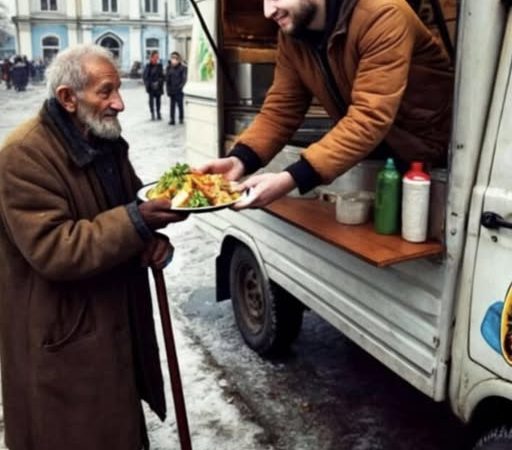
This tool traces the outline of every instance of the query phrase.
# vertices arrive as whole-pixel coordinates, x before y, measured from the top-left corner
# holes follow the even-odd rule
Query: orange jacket
[[[365,157],[384,139],[400,158],[407,161],[421,160],[439,164],[444,163],[450,133],[453,77],[448,56],[439,43],[404,0],[345,0],[335,29],[328,41],[328,59],[338,90],[348,107],[347,113],[343,117],[330,92],[313,48],[306,43],[280,33],[273,85],[269,89],[262,109],[251,125],[237,141],[248,146],[260,157],[262,164],[267,164],[289,140],[301,123],[313,97],[317,98],[336,123],[324,137],[304,150],[302,155],[319,175],[324,183],[328,183]]]

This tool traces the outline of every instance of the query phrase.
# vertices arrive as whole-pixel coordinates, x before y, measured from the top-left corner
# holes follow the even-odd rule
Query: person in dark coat
[[[146,265],[161,269],[172,254],[172,247],[167,238],[154,230],[185,218],[170,211],[170,201],[162,199],[138,203],[135,195],[142,185],[128,158],[128,145],[121,136],[121,128],[117,116],[125,108],[120,93],[120,77],[111,53],[100,46],[88,44],[72,47],[59,53],[47,71],[49,96],[38,115],[18,127],[6,140],[0,152],[0,340],[1,371],[6,445],[11,450],[139,450],[149,448],[141,400],[145,400],[161,419],[165,418],[166,408]]]
[[[11,68],[12,64],[8,58],[5,58],[2,64],[2,71],[1,76],[2,74],[2,80],[5,81],[7,89],[11,89]]]
[[[156,51],[152,51],[150,57],[150,62],[146,66],[143,75],[143,79],[149,98],[149,106],[151,114],[151,121],[156,119],[161,120],[161,97],[163,93],[164,74],[162,65],[159,61],[159,53]]]
[[[170,118],[169,125],[175,125],[175,115],[176,107],[178,108],[179,120],[180,124],[182,124],[184,120],[183,89],[187,80],[187,67],[183,64],[181,56],[178,52],[172,52],[166,70],[166,86],[167,94],[170,98]]]
[[[11,75],[12,83],[16,91],[24,91],[28,83],[29,77],[29,67],[25,59],[19,56],[17,56],[11,69]]]

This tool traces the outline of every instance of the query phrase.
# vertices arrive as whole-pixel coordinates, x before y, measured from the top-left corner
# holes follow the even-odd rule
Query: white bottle
[[[427,236],[430,190],[431,180],[429,175],[423,171],[423,162],[412,162],[410,170],[404,175],[402,185],[403,189],[402,200],[402,236],[405,240],[416,243],[425,241]]]

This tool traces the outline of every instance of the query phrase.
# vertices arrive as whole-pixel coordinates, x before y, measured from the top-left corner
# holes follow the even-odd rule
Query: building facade
[[[8,58],[15,54],[15,42],[14,35],[10,31],[0,30],[0,61],[6,58]]]
[[[150,51],[158,50],[163,60],[167,60],[171,51],[179,51],[186,61],[190,50],[192,19],[192,10],[186,0],[28,0],[16,0],[16,9],[13,19],[16,29],[17,53],[23,55],[32,60],[39,58],[49,61],[58,52],[74,44],[92,42],[109,48],[118,60],[122,72],[128,72],[135,62],[146,64]]]

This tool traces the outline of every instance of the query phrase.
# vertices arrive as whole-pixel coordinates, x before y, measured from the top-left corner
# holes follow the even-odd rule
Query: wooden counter
[[[337,222],[335,218],[335,205],[331,203],[312,199],[285,197],[268,205],[264,210],[306,231],[319,238],[343,249],[355,255],[376,266],[381,267],[428,256],[439,255],[443,253],[443,247],[441,243],[433,241],[429,241],[422,243],[411,243],[404,240],[398,235],[380,235],[374,232],[372,223],[361,225],[344,225]]]

